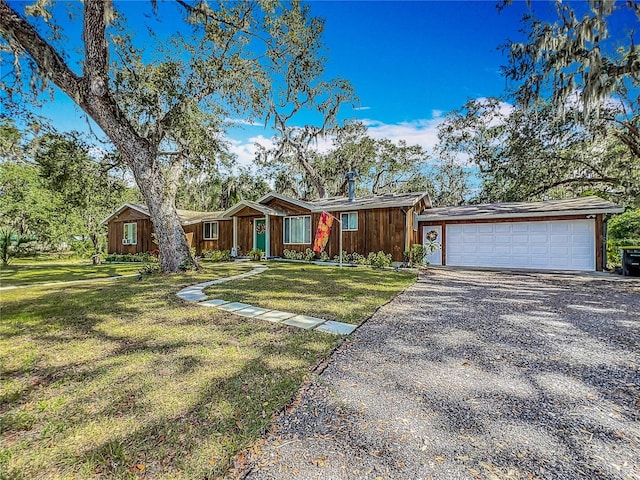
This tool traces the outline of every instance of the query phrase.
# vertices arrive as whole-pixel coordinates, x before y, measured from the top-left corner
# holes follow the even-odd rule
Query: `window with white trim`
[[[203,222],[203,240],[218,240],[218,222]]]
[[[137,223],[124,223],[123,228],[123,238],[122,243],[125,245],[137,245]]]
[[[284,217],[283,240],[285,244],[311,244],[311,215],[305,215],[303,216]]]
[[[346,212],[341,214],[341,222],[343,231],[358,231],[358,212]]]
[[[418,231],[418,225],[419,221],[418,220],[418,216],[417,212],[414,212],[413,215],[413,229],[414,231]]]

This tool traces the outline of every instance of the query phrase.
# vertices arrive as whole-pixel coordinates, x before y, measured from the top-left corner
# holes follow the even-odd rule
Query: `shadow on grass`
[[[3,302],[2,328],[2,400],[3,436],[8,439],[0,456],[0,469],[8,474],[29,478],[65,476],[89,477],[97,475],[126,479],[144,473],[155,478],[199,478],[216,476],[228,470],[233,455],[253,442],[270,421],[272,415],[292,397],[304,376],[339,340],[335,336],[247,320],[180,301],[174,295],[180,288],[204,279],[186,275],[181,277],[158,277],[140,282],[126,279],[116,285],[80,286],[32,291],[27,302],[17,295]]]

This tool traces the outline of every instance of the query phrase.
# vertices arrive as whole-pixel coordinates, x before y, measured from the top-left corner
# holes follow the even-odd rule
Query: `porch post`
[[[265,217],[266,218],[265,223],[265,257],[267,260],[270,256],[270,215],[266,214]]]
[[[233,216],[233,248],[236,249],[236,255],[238,254],[237,250],[238,242],[238,220],[237,216]]]

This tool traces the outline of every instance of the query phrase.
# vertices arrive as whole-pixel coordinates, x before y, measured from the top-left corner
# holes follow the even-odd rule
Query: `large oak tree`
[[[7,107],[38,101],[40,92],[52,82],[77,104],[106,134],[127,163],[147,204],[158,239],[163,271],[176,271],[193,262],[176,212],[175,199],[183,169],[204,164],[224,149],[223,135],[229,119],[279,119],[289,103],[294,105],[289,115],[295,115],[306,108],[317,109],[329,125],[338,108],[325,109],[326,99],[317,103],[315,95],[320,91],[328,98],[333,90],[343,88],[344,82],[322,82],[323,66],[321,35],[324,22],[311,16],[308,8],[297,2],[286,5],[271,1],[206,2],[202,1],[149,2],[149,15],[142,15],[140,4],[131,13],[131,5],[103,0],[85,0],[81,12],[74,12],[75,5],[38,0],[26,6],[22,15],[16,8],[25,4],[0,0],[0,32],[5,42],[4,64],[9,50],[14,56],[14,71],[5,76],[3,101]],[[56,20],[66,7],[70,19],[64,26],[69,28],[81,21],[81,35],[65,37],[65,30]],[[184,21],[174,35],[161,35],[162,15],[174,23],[178,14]],[[138,25],[145,23],[144,42],[135,39],[135,32],[127,23],[127,15],[138,15]]]

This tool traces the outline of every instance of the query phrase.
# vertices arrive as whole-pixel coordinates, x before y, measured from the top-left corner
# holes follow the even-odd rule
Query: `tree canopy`
[[[337,114],[340,103],[331,103],[335,92],[348,89],[344,80],[325,81],[321,37],[323,21],[311,16],[308,7],[296,2],[285,4],[268,1],[206,2],[202,1],[150,2],[143,23],[147,30],[136,31],[127,24],[128,17],[144,15],[140,8],[129,9],[126,2],[84,1],[81,13],[75,4],[43,1],[10,4],[5,0],[0,0],[0,32],[5,41],[3,47],[15,56],[12,62],[4,52],[2,62],[15,67],[3,77],[4,102],[13,106],[40,99],[39,93],[52,82],[86,112],[114,144],[131,171],[148,207],[158,237],[163,271],[175,271],[193,262],[176,212],[175,199],[185,166],[200,166],[214,159],[225,148],[223,135],[230,121],[238,118],[281,122],[281,118],[291,119],[306,108],[316,112],[321,125],[329,125]],[[162,18],[183,19],[184,23],[171,35],[161,34]],[[70,29],[83,34],[67,39],[63,33]],[[61,29],[60,18],[67,22]],[[24,6],[24,14],[16,11]]]

